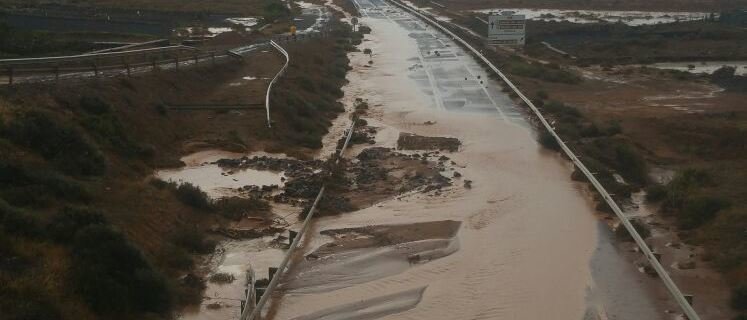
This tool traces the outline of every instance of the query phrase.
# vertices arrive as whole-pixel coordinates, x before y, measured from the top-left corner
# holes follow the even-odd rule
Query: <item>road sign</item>
[[[505,11],[499,14],[490,15],[488,21],[488,33],[489,43],[496,45],[519,46],[523,46],[525,43],[526,29],[525,27],[526,23],[525,15],[518,15],[511,11]]]

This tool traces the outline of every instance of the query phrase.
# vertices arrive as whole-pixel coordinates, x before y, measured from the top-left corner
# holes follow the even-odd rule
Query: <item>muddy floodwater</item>
[[[268,268],[277,266],[284,257],[287,244],[276,241],[277,234],[254,239],[227,239],[219,244],[216,250],[199,269],[208,278],[218,273],[232,276],[233,280],[227,283],[207,281],[202,303],[182,311],[178,318],[186,320],[236,320],[240,314],[241,301],[245,299],[244,289],[246,288],[248,272],[253,272],[255,279],[268,279]],[[286,158],[281,154],[271,154],[260,152],[249,154],[236,153],[214,150],[206,150],[189,155],[181,159],[186,165],[181,168],[156,171],[155,176],[163,180],[179,183],[187,182],[199,187],[214,199],[232,196],[243,196],[238,190],[245,186],[259,186],[274,185],[283,186],[282,172],[277,172],[247,169],[230,170],[222,168],[213,162],[222,159],[239,159],[243,157],[266,156],[278,158]],[[278,205],[274,205],[271,210],[276,217],[286,216],[296,212],[294,208]],[[284,224],[279,227],[288,226]]]
[[[534,131],[519,107],[501,90],[482,67],[447,37],[380,0],[358,0],[362,23],[374,30],[359,47],[372,49],[372,57],[359,53],[350,54],[353,67],[343,100],[348,109],[356,97],[369,101],[367,123],[378,128],[374,146],[394,147],[399,133],[458,138],[462,144],[457,152],[444,152],[460,172],[453,185],[437,192],[413,192],[383,201],[360,211],[316,219],[274,298],[265,318],[278,319],[669,319],[675,317],[664,312],[662,297],[654,297],[650,287],[658,285],[654,279],[641,274],[625,257],[594,210],[585,186],[571,181],[572,167],[557,154],[543,150],[535,141]],[[346,154],[353,157],[362,147],[354,147]]]
[[[203,151],[185,157],[180,160],[186,164],[184,168],[161,170],[156,173],[156,177],[165,181],[177,183],[189,183],[198,187],[214,199],[236,195],[239,188],[249,185],[256,186],[265,186],[276,185],[282,187],[283,183],[283,172],[277,172],[248,169],[232,170],[226,170],[213,162],[225,158],[239,158],[245,155],[241,154],[219,151]]]

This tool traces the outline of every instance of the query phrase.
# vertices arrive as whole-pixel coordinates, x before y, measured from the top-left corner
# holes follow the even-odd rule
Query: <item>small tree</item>
[[[363,50],[363,53],[369,55],[370,58],[372,58],[372,50],[368,48],[367,48]]]

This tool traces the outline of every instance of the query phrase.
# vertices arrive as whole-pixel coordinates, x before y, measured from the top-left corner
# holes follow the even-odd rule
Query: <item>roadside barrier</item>
[[[494,71],[521,99],[534,113],[548,132],[552,135],[564,152],[573,163],[587,178],[601,195],[605,201],[612,209],[623,225],[632,237],[644,255],[655,270],[674,299],[680,306],[685,316],[690,320],[700,320],[699,316],[660,263],[655,255],[632,225],[627,217],[602,185],[572,151],[562,140],[542,114],[538,108],[498,69],[485,57],[476,49],[460,37],[434,20],[425,15],[418,10],[393,0],[386,0],[389,2],[413,14],[431,25],[436,27],[449,36],[468,49]]]
[[[270,109],[270,97],[272,88],[274,84],[275,84],[279,77],[283,75],[289,64],[290,60],[289,55],[286,50],[279,45],[273,40],[270,40],[270,44],[277,50],[285,57],[286,61],[284,65],[271,81],[268,86],[266,94],[266,99],[265,103],[266,109],[267,124],[268,128],[271,128]]]
[[[130,76],[134,73],[144,72],[164,68],[172,68],[178,70],[180,66],[195,65],[202,63],[209,62],[215,65],[217,61],[230,57],[238,59],[243,59],[245,55],[255,50],[270,45],[272,41],[276,43],[291,42],[304,42],[326,37],[329,31],[311,31],[294,35],[278,35],[259,40],[252,44],[236,48],[219,53],[214,51],[203,51],[195,47],[179,45],[131,50],[122,50],[132,48],[136,46],[153,45],[165,41],[160,40],[130,45],[83,54],[75,55],[32,58],[0,59],[0,74],[7,77],[7,84],[14,84],[20,82],[34,82],[57,81],[61,79],[98,77],[108,72],[109,75],[125,75]]]

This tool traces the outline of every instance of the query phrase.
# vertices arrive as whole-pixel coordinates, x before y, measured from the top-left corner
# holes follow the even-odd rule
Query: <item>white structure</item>
[[[489,43],[494,45],[517,46],[522,46],[525,44],[526,28],[526,20],[525,15],[518,15],[511,11],[505,11],[497,15],[491,14],[488,21],[488,37]]]

